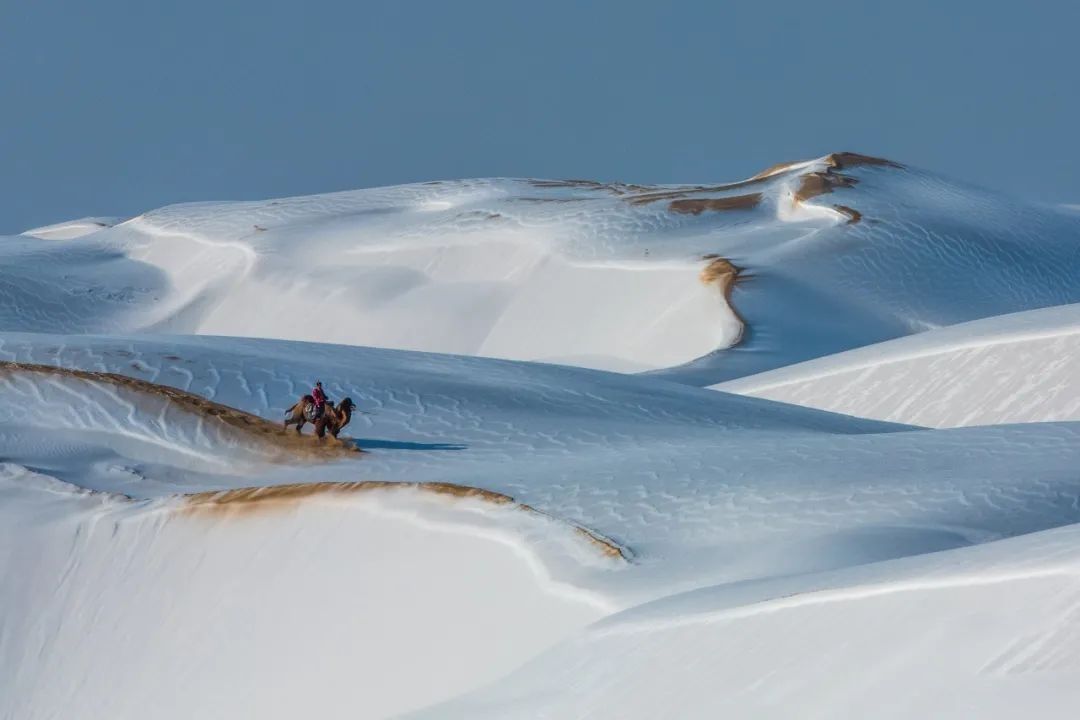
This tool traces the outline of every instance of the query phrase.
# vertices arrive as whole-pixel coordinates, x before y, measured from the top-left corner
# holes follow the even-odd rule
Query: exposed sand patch
[[[798,188],[795,192],[795,201],[802,202],[827,193],[831,193],[837,188],[854,187],[857,183],[857,179],[830,170],[823,172],[811,172],[803,175]]]
[[[731,263],[728,259],[714,255],[707,255],[702,258],[710,261],[699,275],[700,281],[705,284],[716,284],[720,289],[730,310],[740,324],[739,336],[728,347],[734,347],[740,344],[746,333],[747,323],[735,306],[732,299],[732,292],[739,279],[743,269]]]
[[[831,193],[838,189],[854,187],[858,183],[857,179],[838,171],[847,168],[862,166],[879,166],[903,169],[902,165],[886,159],[849,152],[841,152],[828,155],[825,159],[826,170],[806,173],[801,176],[800,183],[794,194],[795,203],[800,203],[822,195]],[[849,206],[836,204],[833,208],[848,217],[848,224],[854,224],[861,221],[862,215],[859,211]]]
[[[829,166],[837,169],[841,169],[863,165],[876,166],[884,166],[899,169],[904,169],[903,165],[887,159],[850,152],[838,152],[826,156],[825,161]]]
[[[834,205],[833,208],[842,213],[848,217],[848,224],[855,224],[861,221],[862,215],[860,212],[848,206],[842,205]]]
[[[715,198],[700,198],[672,200],[668,208],[675,213],[698,215],[705,211],[724,211],[755,208],[760,202],[762,197],[760,193]]]
[[[707,255],[702,258],[711,262],[700,272],[700,281],[706,284],[717,283],[728,293],[733,286],[741,270],[727,259],[714,255]]]
[[[626,201],[633,205],[643,205],[665,200],[674,200],[686,198],[691,195],[698,195],[724,192],[762,183],[765,179],[756,180],[753,179],[725,185],[707,186],[688,186],[655,191],[627,197]]]
[[[645,205],[660,201],[671,201],[668,208],[673,212],[696,215],[707,210],[721,211],[752,208],[760,202],[761,193],[715,198],[693,196],[722,193],[763,184],[791,168],[808,161],[790,161],[774,164],[746,180],[718,185],[691,185],[662,187],[617,182],[607,183],[582,179],[560,180],[529,180],[530,184],[538,188],[574,188],[606,191],[623,198],[632,205]],[[801,201],[830,192],[835,188],[853,186],[857,180],[834,171],[857,166],[882,166],[903,169],[902,165],[886,159],[847,151],[829,154],[824,160],[827,170],[806,173],[802,178],[795,200]],[[539,202],[570,202],[582,198],[519,198]]]
[[[344,456],[353,456],[363,452],[354,446],[329,439],[320,441],[313,436],[302,436],[282,429],[281,425],[235,408],[216,403],[197,395],[168,386],[114,373],[87,371],[27,363],[0,361],[0,377],[23,373],[72,378],[94,383],[103,383],[152,397],[165,399],[180,410],[217,424],[222,428],[236,433],[245,439],[254,441],[265,449],[268,461],[287,462],[293,459],[331,459]]]
[[[553,519],[571,526],[578,535],[585,539],[604,556],[628,562],[633,555],[626,548],[597,532],[518,502],[508,495],[485,489],[442,482],[393,482],[359,481],[355,482],[334,482],[302,483],[268,486],[249,487],[226,490],[201,492],[181,496],[186,504],[185,510],[194,513],[234,514],[270,511],[287,508],[308,498],[400,489],[413,489],[428,493],[456,498],[473,499],[499,506],[511,506],[528,513]]]

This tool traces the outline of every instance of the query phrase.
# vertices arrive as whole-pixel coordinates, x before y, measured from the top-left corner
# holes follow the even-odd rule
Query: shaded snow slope
[[[798,404],[847,414],[918,425],[940,427],[1080,419],[1080,305],[1066,305],[979,320],[866,347],[718,385],[717,389]]]
[[[698,591],[666,599],[607,618],[487,689],[409,717],[424,718],[586,717],[595,718],[791,718],[864,718],[959,717],[990,720],[1020,717],[1067,718],[1074,716],[1075,680],[1080,657],[1077,617],[1080,606],[1080,530],[1073,526],[988,545],[814,576]]]
[[[142,325],[149,308],[159,303],[169,281],[165,273],[157,267],[131,260],[125,248],[98,240],[100,233],[87,238],[61,242],[46,241],[31,237],[0,237],[0,329],[74,333],[117,331]]]
[[[275,337],[557,362],[619,370],[665,369],[702,357],[690,367],[667,372],[672,379],[707,384],[923,330],[1005,312],[1079,301],[1080,220],[1055,210],[1021,204],[884,161],[843,153],[778,168],[749,181],[713,186],[645,186],[577,181],[481,180],[431,183],[257,202],[184,204],[163,208],[81,238],[35,248],[31,238],[0,240],[0,291],[9,296],[0,329],[66,332],[159,331]],[[101,308],[83,312],[72,287]]]

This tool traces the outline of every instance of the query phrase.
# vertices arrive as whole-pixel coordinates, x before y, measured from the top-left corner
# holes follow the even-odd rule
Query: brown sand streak
[[[632,556],[629,551],[614,541],[588,528],[557,518],[526,504],[517,502],[510,496],[486,489],[443,482],[397,482],[357,481],[353,482],[333,482],[299,483],[269,486],[248,487],[217,491],[209,491],[183,495],[187,512],[199,514],[245,514],[286,509],[309,498],[399,489],[408,489],[460,499],[475,499],[498,506],[509,506],[533,515],[549,518],[570,525],[577,534],[586,540],[606,557],[628,561]]]
[[[838,204],[833,206],[834,209],[840,212],[848,217],[848,224],[858,224],[862,219],[862,214],[858,211],[848,206]]]
[[[287,432],[278,424],[252,414],[208,400],[200,396],[168,386],[114,373],[79,370],[53,366],[18,362],[0,361],[0,376],[26,373],[73,378],[89,382],[106,384],[154,397],[164,398],[181,410],[211,421],[265,446],[268,460],[286,462],[292,459],[331,459],[344,456],[355,456],[364,451],[339,441],[332,442],[320,441],[312,436],[300,436],[293,432]]]
[[[904,169],[903,165],[887,159],[850,152],[844,152],[832,153],[825,158],[827,164],[831,167],[838,169],[842,169],[859,166],[880,166],[889,167],[897,169]]]
[[[740,279],[742,269],[723,257],[710,255],[703,258],[710,261],[699,275],[700,281],[705,284],[717,284],[723,294],[728,307],[740,324],[740,335],[728,348],[734,347],[740,344],[745,336],[748,325],[734,304],[732,297],[732,291]]]
[[[831,193],[837,188],[854,187],[857,183],[857,179],[829,170],[825,172],[810,172],[801,177],[800,185],[795,192],[795,200],[800,203],[827,193]]]
[[[751,209],[757,206],[760,202],[762,197],[760,193],[749,194],[717,198],[700,198],[671,200],[668,208],[673,212],[684,214],[698,215],[705,211],[725,211]]]

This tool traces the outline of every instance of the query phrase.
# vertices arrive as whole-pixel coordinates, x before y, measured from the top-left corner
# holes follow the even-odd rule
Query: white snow
[[[584,594],[561,592],[537,572],[530,549],[513,529],[523,518],[500,518],[394,493],[311,501],[279,510],[186,515],[172,503],[134,503],[58,490],[57,483],[8,463],[0,466],[0,492],[9,511],[2,526],[8,577],[19,579],[19,589],[5,593],[5,630],[0,656],[4,672],[3,715],[11,718],[80,717],[331,717],[380,716],[420,706],[491,679],[603,614],[609,608]]]
[[[1080,420],[1080,305],[1073,304],[1000,316],[935,330],[818,359],[718,385],[718,389],[864,417],[932,427],[950,427],[1007,423]]]
[[[897,561],[811,578],[796,578],[744,587],[705,589],[612,616],[484,691],[409,717],[424,718],[584,717],[896,718],[929,717],[988,718],[1072,718],[1080,653],[1077,614],[1080,607],[1080,558],[1076,526],[979,547]]]
[[[1080,590],[1080,425],[1076,354],[1080,346],[1080,223],[1074,215],[990,195],[913,169],[854,162],[839,156],[776,169],[760,179],[724,187],[663,187],[499,179],[431,183],[271,201],[174,205],[95,231],[90,218],[0,239],[0,718],[385,717],[414,712],[420,717],[1070,717],[1078,696],[1080,638],[1073,629]],[[339,446],[277,433],[275,425],[318,378],[335,401],[350,397],[359,407]],[[701,280],[717,254],[742,270],[728,302],[721,284]],[[832,192],[798,200],[808,173],[831,173]]]
[[[65,240],[83,236],[99,231],[104,228],[111,227],[123,221],[123,218],[113,217],[88,217],[54,224],[27,230],[21,234],[43,239]]]
[[[1080,236],[1080,217],[1012,201],[910,169],[857,164],[836,169],[824,158],[773,172],[764,178],[723,186],[651,187],[502,179],[436,182],[257,202],[192,203],[165,207],[82,237],[51,244],[28,237],[0,242],[0,290],[12,297],[1,327],[12,330],[63,332],[165,332],[280,338],[555,362],[622,371],[660,369],[676,380],[706,385],[931,328],[989,316],[1080,300],[1072,272]],[[729,307],[719,286],[699,280],[710,255],[720,255],[744,270]],[[760,194],[756,207],[693,214],[674,210],[670,201],[748,196]],[[837,172],[844,185],[800,203],[795,196],[808,173]],[[862,219],[853,225],[835,206],[854,208]],[[713,353],[741,340],[730,352]]]

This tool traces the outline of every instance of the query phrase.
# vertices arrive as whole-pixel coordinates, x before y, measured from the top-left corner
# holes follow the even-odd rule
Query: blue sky
[[[773,163],[845,149],[881,155],[1036,200],[1080,202],[1078,93],[1080,3],[928,2],[610,2],[520,1],[302,2],[182,2],[0,0],[0,233],[90,214],[128,215],[180,200],[263,198],[441,178],[488,176],[584,177],[655,182],[688,182],[739,179]]]

